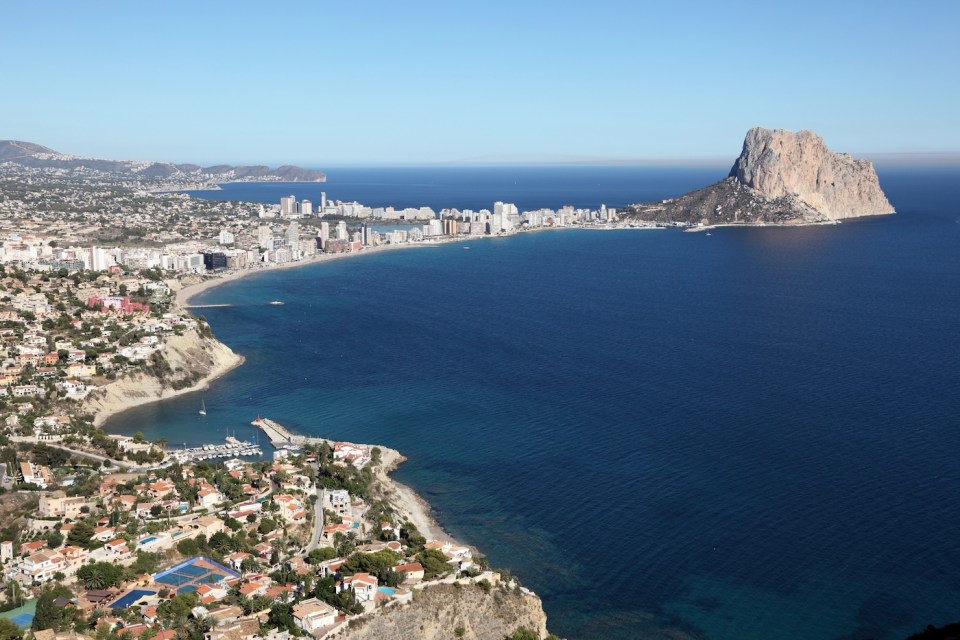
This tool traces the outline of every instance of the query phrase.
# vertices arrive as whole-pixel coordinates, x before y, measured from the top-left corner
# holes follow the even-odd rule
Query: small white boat
[[[284,303],[283,301],[275,300],[268,303],[271,305],[284,305]]]
[[[202,398],[201,403],[201,407],[198,413],[203,416],[207,415],[204,402]]]

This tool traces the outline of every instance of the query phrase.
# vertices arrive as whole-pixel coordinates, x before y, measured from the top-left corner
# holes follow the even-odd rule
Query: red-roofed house
[[[369,602],[373,600],[377,591],[378,581],[376,577],[367,573],[358,573],[351,576],[345,577],[337,586],[336,590],[338,594],[345,589],[352,589],[358,602]]]

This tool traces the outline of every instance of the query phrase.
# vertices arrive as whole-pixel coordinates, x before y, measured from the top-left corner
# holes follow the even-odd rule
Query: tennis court
[[[15,624],[22,629],[30,627],[34,616],[37,603],[36,599],[28,601],[24,606],[8,611],[0,613],[0,618],[6,618],[10,620]]]
[[[168,585],[175,588],[178,594],[194,591],[202,584],[215,583],[227,577],[240,577],[237,573],[205,557],[197,557],[154,575],[153,579],[155,583]]]

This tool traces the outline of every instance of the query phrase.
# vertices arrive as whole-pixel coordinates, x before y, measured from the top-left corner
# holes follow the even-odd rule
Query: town
[[[105,174],[75,178],[0,163],[0,480],[0,564],[0,640],[27,637],[43,640],[136,638],[277,639],[308,635],[319,638],[347,633],[380,611],[407,606],[446,585],[508,599],[540,601],[505,572],[491,570],[482,556],[443,533],[387,475],[403,458],[392,449],[298,436],[265,417],[254,421],[273,449],[228,437],[226,443],[174,449],[165,441],[109,434],[103,430],[102,396],[116,385],[145,378],[168,393],[195,390],[206,374],[171,355],[178,341],[191,340],[202,346],[216,344],[210,325],[177,302],[176,292],[205,274],[250,269],[390,245],[515,232],[534,227],[600,223],[616,219],[614,210],[518,213],[513,205],[497,203],[491,212],[374,211],[351,202],[319,203],[324,219],[317,218],[310,203],[286,198],[277,206],[204,201]],[[378,233],[370,221],[406,221],[405,229]],[[542,637],[546,631],[503,627],[516,638]]]
[[[278,205],[194,198],[168,190],[186,186],[151,182],[139,183],[107,173],[64,176],[62,171],[24,167],[0,162],[0,263],[35,270],[101,271],[117,265],[132,270],[152,269],[173,274],[200,274],[287,264],[324,255],[348,253],[380,247],[500,236],[536,229],[656,227],[632,221],[618,221],[617,210],[601,205],[595,210],[567,207],[520,212],[513,203],[495,202],[491,210],[411,208],[368,207],[356,202],[328,201],[324,192],[317,203],[285,196]]]

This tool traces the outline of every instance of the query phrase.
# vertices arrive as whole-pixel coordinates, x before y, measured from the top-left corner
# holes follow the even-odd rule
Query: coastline
[[[387,489],[386,498],[392,504],[399,514],[415,525],[421,534],[429,540],[440,540],[454,542],[454,538],[442,527],[434,516],[430,504],[425,500],[412,488],[390,477],[391,472],[408,459],[394,449],[382,447],[382,454],[381,463],[374,473],[379,484]],[[394,497],[391,501],[391,491]]]
[[[650,226],[585,226],[543,227],[521,230],[505,235],[487,235],[452,237],[415,243],[391,244],[365,248],[360,251],[334,254],[318,254],[302,260],[278,265],[269,265],[239,269],[208,277],[202,281],[186,285],[176,291],[175,302],[179,307],[187,309],[194,307],[202,308],[203,305],[192,305],[190,300],[199,294],[227,283],[256,274],[293,269],[331,261],[358,257],[388,251],[419,248],[429,248],[441,245],[463,243],[510,237],[523,234],[570,230],[622,231],[639,230],[661,230],[669,227]]]
[[[151,393],[143,388],[144,384],[151,386],[147,376],[140,374],[112,382],[104,387],[102,396],[88,400],[85,406],[95,409],[94,425],[101,426],[109,419],[129,409],[206,389],[217,379],[243,364],[246,359],[215,337],[206,339],[211,344],[204,350],[214,358],[211,368],[195,385],[177,390],[167,388]],[[422,535],[429,539],[460,544],[442,526],[434,516],[430,504],[412,488],[394,479],[390,474],[408,459],[395,449],[379,445],[365,445],[378,447],[382,450],[381,463],[375,470],[376,481],[386,499],[396,510],[400,516],[414,524]],[[434,242],[384,245],[357,252],[336,254],[322,254],[303,260],[285,264],[238,270],[182,287],[176,293],[173,304],[184,309],[191,309],[190,300],[201,293],[226,283],[256,274],[296,268],[336,260],[356,257],[379,252],[409,248],[427,248],[444,244],[464,242],[463,237]],[[164,355],[169,358],[172,351],[177,351],[177,344],[164,344]]]
[[[357,257],[386,251],[410,248],[424,248],[464,241],[464,239],[451,239],[425,243],[413,243],[381,246],[363,249],[363,251],[332,254],[319,254],[303,260],[283,264],[241,269],[228,272],[222,275],[210,277],[200,282],[187,285],[178,290],[175,297],[175,303],[182,308],[188,309],[194,306],[190,304],[191,299],[202,292],[218,287],[223,284],[256,274],[287,270],[337,260]]]
[[[164,345],[162,352],[165,358],[172,363],[179,363],[195,365],[199,362],[205,371],[199,380],[191,386],[177,389],[167,386],[161,381],[142,372],[118,379],[100,388],[84,401],[83,409],[94,412],[94,425],[99,427],[112,417],[132,408],[206,389],[215,380],[242,364],[246,359],[215,338],[202,338],[194,329],[181,336],[173,337]]]

